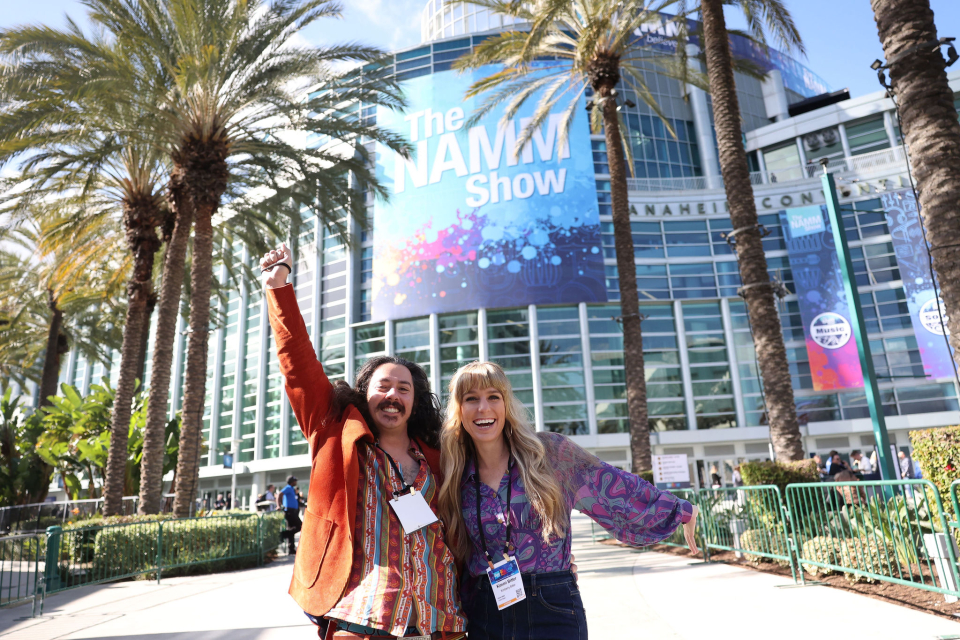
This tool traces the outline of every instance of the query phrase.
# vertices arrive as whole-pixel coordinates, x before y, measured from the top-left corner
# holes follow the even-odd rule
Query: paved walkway
[[[878,640],[931,640],[960,636],[960,624],[855,594],[823,587],[779,588],[790,580],[721,564],[697,564],[688,559],[656,553],[643,553],[589,542],[589,521],[577,514],[574,521],[576,535],[575,550],[592,639],[623,638],[666,640],[745,640],[775,637],[779,640],[808,640],[822,636],[827,628],[835,635]],[[143,640],[294,640],[316,638],[315,630],[286,594],[293,561],[283,558],[265,567],[227,574],[164,579],[161,585],[143,580],[84,588],[48,597],[43,618],[30,619],[30,604],[0,611],[0,640],[66,640],[120,638]]]

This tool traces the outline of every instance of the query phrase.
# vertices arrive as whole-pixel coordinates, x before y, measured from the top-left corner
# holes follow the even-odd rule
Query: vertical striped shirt
[[[415,622],[422,635],[438,631],[457,632],[465,630],[465,621],[461,614],[454,559],[444,540],[444,527],[439,521],[406,535],[388,502],[403,484],[382,451],[369,443],[358,443],[360,470],[352,568],[343,597],[324,617],[383,630],[395,636],[403,636],[409,623]],[[414,485],[436,513],[439,486],[421,452],[412,446],[408,453],[421,464]]]

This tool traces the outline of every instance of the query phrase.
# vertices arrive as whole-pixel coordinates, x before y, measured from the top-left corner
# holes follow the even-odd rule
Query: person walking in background
[[[586,616],[571,568],[571,509],[580,510],[624,542],[637,546],[653,544],[669,537],[681,525],[690,551],[697,552],[694,534],[698,507],[662,491],[637,476],[604,463],[561,434],[535,431],[503,370],[493,362],[475,362],[459,368],[450,383],[446,417],[440,439],[444,478],[440,494],[440,511],[458,560],[466,565],[462,594],[470,640],[586,640],[587,634]]]
[[[288,399],[310,447],[312,469],[299,551],[294,568],[290,593],[326,640],[427,636],[437,640],[462,639],[466,622],[461,615],[454,559],[444,540],[444,528],[435,515],[441,478],[439,436],[442,420],[438,398],[432,393],[426,372],[417,364],[390,355],[368,359],[355,375],[355,388],[341,381],[331,385],[318,359],[298,306],[293,286],[287,283],[291,261],[289,249],[284,244],[261,259],[265,295]]]
[[[226,510],[226,501],[222,493],[218,493],[214,505],[214,510]]]
[[[299,514],[300,508],[300,500],[296,487],[298,480],[295,476],[288,477],[286,486],[280,491],[277,497],[278,507],[282,509],[287,526],[287,530],[281,533],[281,539],[287,539],[288,545],[288,553],[292,555],[296,553],[295,539],[296,533],[300,532],[302,528],[302,522]]]
[[[260,511],[272,512],[278,509],[278,501],[275,489],[275,485],[269,484],[266,489],[266,491],[257,498],[257,510]]]
[[[913,478],[913,468],[912,461],[908,454],[901,449],[898,453],[898,457],[900,476],[903,479],[909,479]]]
[[[716,465],[712,465],[710,470],[711,482],[711,488],[722,488],[722,480],[718,472]]]
[[[736,465],[733,469],[732,476],[733,487],[740,487],[744,485],[744,484],[740,469],[740,465]]]

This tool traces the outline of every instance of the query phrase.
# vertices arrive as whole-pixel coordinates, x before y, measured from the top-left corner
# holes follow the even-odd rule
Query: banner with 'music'
[[[803,324],[813,386],[816,391],[856,388],[862,388],[864,383],[856,341],[853,335],[849,306],[843,283],[838,257],[825,207],[819,205],[789,209],[779,212],[786,242]]]
[[[932,271],[928,249],[920,222],[918,204],[911,189],[882,193],[881,200],[903,284],[908,308],[922,363],[925,376],[932,378],[954,377],[952,350],[944,338],[949,336],[946,326],[946,317],[940,318],[945,309],[942,300],[938,300],[935,276]]]

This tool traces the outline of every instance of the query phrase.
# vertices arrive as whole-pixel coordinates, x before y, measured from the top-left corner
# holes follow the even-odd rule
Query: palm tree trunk
[[[185,260],[193,218],[193,207],[186,195],[184,187],[178,181],[178,170],[175,166],[171,192],[175,216],[165,255],[151,368],[151,381],[148,399],[147,422],[145,427],[138,512],[143,515],[159,513],[162,488],[163,463],[165,452],[165,430],[168,419],[168,399],[182,286],[185,268]]]
[[[899,107],[903,130],[918,191],[922,215],[947,314],[950,339],[956,360],[960,364],[960,124],[947,79],[944,61],[939,49],[928,45],[913,51],[909,49],[938,39],[933,15],[928,0],[870,0],[887,62],[894,61],[889,70],[894,95]]]
[[[785,461],[801,460],[804,455],[788,365],[774,293],[767,267],[742,136],[740,116],[727,29],[722,9],[722,0],[703,0],[701,4],[706,60],[712,99],[720,166],[723,177],[732,226],[736,231],[736,250],[742,283],[741,294],[744,298],[753,330],[756,352],[766,396],[770,434],[776,456]]]
[[[132,404],[139,375],[138,367],[142,368],[141,350],[143,342],[142,334],[148,330],[149,317],[147,311],[149,301],[152,296],[152,279],[155,254],[159,247],[159,240],[152,222],[158,217],[149,211],[130,211],[128,206],[124,218],[140,222],[137,226],[127,225],[128,242],[133,245],[134,257],[134,267],[132,276],[127,286],[128,306],[121,350],[120,372],[112,411],[110,444],[108,454],[103,494],[104,498],[103,516],[122,515],[122,501],[127,478],[128,444]]]
[[[174,507],[174,514],[180,518],[189,517],[196,493],[196,481],[199,470],[200,444],[206,389],[211,286],[212,282],[212,214],[207,207],[197,207],[191,274],[191,303],[189,325],[190,329],[184,385],[183,408]]]
[[[619,284],[624,346],[624,359],[627,405],[630,427],[630,444],[633,473],[651,470],[652,466],[642,337],[633,243],[630,219],[625,159],[616,104],[609,91],[614,87],[600,87],[599,94],[604,100],[602,109],[611,185],[612,213]]]
[[[52,404],[48,398],[57,394],[58,383],[60,371],[61,357],[64,350],[65,341],[61,335],[63,323],[63,312],[57,307],[58,303],[52,291],[48,289],[48,305],[51,310],[51,318],[48,330],[48,335],[40,388],[40,407]]]

